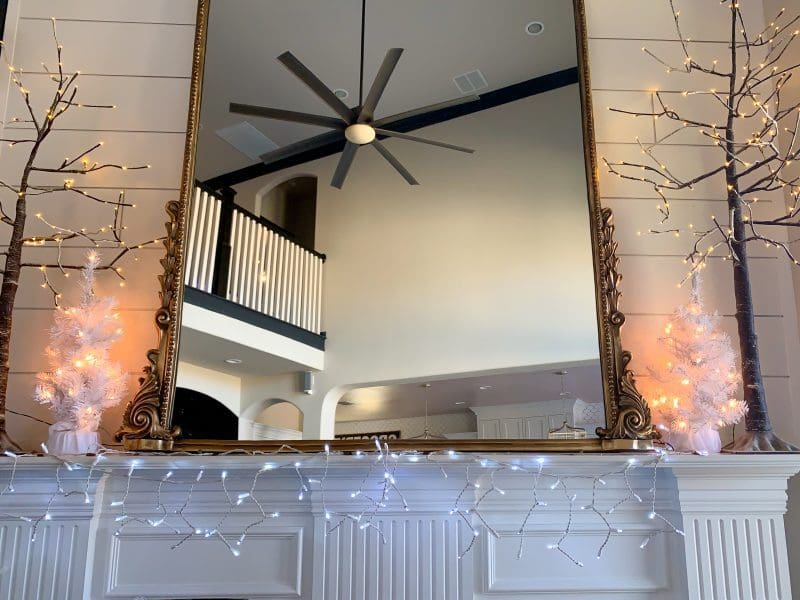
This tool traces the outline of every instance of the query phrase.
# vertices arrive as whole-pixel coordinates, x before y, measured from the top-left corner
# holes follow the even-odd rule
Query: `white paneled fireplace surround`
[[[533,473],[506,469],[489,478],[492,470],[471,462],[469,479],[481,487],[465,489],[466,462],[446,455],[435,465],[422,458],[391,471],[408,507],[393,493],[366,528],[350,517],[334,530],[339,515],[354,512],[353,491],[375,487],[384,467],[376,465],[366,486],[362,483],[374,456],[331,456],[326,475],[320,456],[302,464],[300,479],[293,465],[298,457],[252,456],[107,456],[90,476],[86,468],[68,469],[49,458],[19,458],[12,491],[8,489],[10,470],[3,471],[0,525],[0,599],[302,598],[311,600],[378,599],[651,599],[792,599],[784,527],[787,479],[800,469],[798,456],[670,456],[656,469],[656,518],[652,518],[653,468],[631,468],[629,491],[622,476],[612,476],[598,489],[595,504],[615,529],[600,559],[595,558],[609,528],[589,508],[595,475],[624,468],[630,455],[600,455],[550,455],[543,458],[543,472],[563,474],[567,488],[538,485],[540,502],[518,533],[531,506]],[[247,498],[232,510],[220,486],[224,469],[227,491],[234,502],[251,491],[253,478],[267,460],[271,468],[260,476],[253,492],[269,518],[250,529],[242,545],[235,544],[246,524],[260,520],[258,506]],[[182,506],[194,527],[223,532],[230,548],[215,534],[189,540],[172,550],[185,536],[186,524],[179,513]],[[466,519],[452,512],[457,497],[461,507],[470,506],[492,484],[504,493],[490,493]],[[570,496],[574,494],[574,517],[561,547],[584,566],[553,548],[567,527]],[[495,458],[530,467],[538,457],[530,454]],[[685,531],[685,537],[668,532],[661,516]],[[50,502],[60,485],[70,496]],[[610,514],[607,510],[625,496],[630,499]],[[664,530],[641,549],[642,543],[656,529]],[[190,486],[202,469],[204,474],[189,496]],[[649,457],[639,454],[635,459],[646,464]],[[303,482],[309,488],[298,501]],[[132,463],[135,467],[126,496]]]

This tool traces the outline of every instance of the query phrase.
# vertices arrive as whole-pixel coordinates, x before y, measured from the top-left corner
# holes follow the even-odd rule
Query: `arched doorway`
[[[181,427],[181,436],[190,439],[238,439],[238,416],[221,403],[212,397],[192,389],[177,387],[175,393],[175,398],[173,412],[173,424]]]
[[[304,414],[297,406],[288,401],[276,398],[262,401],[252,405],[243,411],[241,418],[240,433],[241,439],[302,439]]]
[[[315,240],[317,190],[317,178],[313,176],[301,175],[287,180],[262,193],[260,199],[260,212],[262,216],[285,230],[296,242],[305,247],[313,249]]]

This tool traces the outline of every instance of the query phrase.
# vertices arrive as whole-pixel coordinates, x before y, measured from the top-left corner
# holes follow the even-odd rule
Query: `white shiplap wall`
[[[642,52],[643,45],[680,65],[680,46],[676,41],[668,0],[587,0],[591,71],[599,156],[613,160],[638,160],[639,151],[634,142],[636,136],[646,143],[669,132],[667,123],[644,118],[636,119],[608,112],[607,106],[632,110],[649,109],[653,91],[674,92],[669,99],[671,105],[708,114],[710,106],[681,100],[680,92],[695,87],[701,78],[674,73],[668,76],[665,69]],[[692,244],[686,237],[637,235],[638,231],[658,226],[657,197],[648,186],[618,179],[600,167],[600,189],[603,204],[614,209],[624,278],[623,310],[629,316],[623,334],[625,346],[634,352],[634,369],[643,372],[653,354],[656,339],[666,317],[678,303],[686,300],[688,290],[676,287],[687,270],[681,261]],[[791,407],[798,394],[798,333],[794,294],[789,266],[776,251],[752,245],[753,281],[763,372],[773,424],[780,435],[797,442],[799,412]],[[724,40],[729,22],[729,9],[715,0],[678,1],[685,36],[699,42],[691,50],[699,58],[718,58],[723,66],[726,57]],[[708,223],[710,214],[725,211],[724,184],[717,178],[672,201],[673,222],[677,225]],[[730,263],[714,258],[704,273],[707,304],[724,316],[723,327],[736,339],[735,309]],[[697,174],[720,159],[716,149],[687,136],[675,136],[659,155],[680,175]],[[762,2],[748,2],[745,8],[753,31],[763,24]],[[781,213],[784,199],[776,194],[762,210]]]
[[[101,140],[105,146],[91,157],[101,161],[154,165],[147,171],[105,171],[85,177],[85,186],[113,199],[118,189],[128,189],[128,199],[138,207],[128,213],[126,240],[137,243],[163,235],[164,203],[178,196],[185,133],[195,16],[195,0],[157,0],[110,2],[99,0],[11,0],[6,28],[7,58],[27,73],[24,78],[36,106],[43,106],[52,86],[40,63],[52,64],[55,53],[49,17],[56,17],[66,70],[80,70],[79,98],[86,102],[118,105],[115,111],[74,109],[66,115],[43,151],[43,164],[73,155]],[[97,292],[117,296],[126,333],[113,352],[130,374],[131,395],[136,388],[136,380],[145,361],[145,351],[156,343],[152,312],[158,304],[157,283],[161,246],[140,250],[137,261],[126,258],[122,266],[128,280],[122,289],[111,275],[101,274]],[[25,271],[15,307],[8,408],[49,419],[49,412],[31,401],[35,373],[46,366],[43,352],[52,318],[52,299],[40,286],[39,273],[35,271]],[[40,210],[52,223],[88,228],[108,223],[109,212],[61,193],[46,202],[31,202],[30,215]],[[17,441],[32,449],[47,436],[45,425],[9,414],[9,427]],[[21,146],[14,149],[0,148],[0,178],[17,181],[26,150]],[[25,108],[15,88],[6,93],[8,77],[3,72],[0,119],[12,118]],[[36,260],[52,260],[53,252],[28,247],[25,257]],[[106,415],[105,428],[113,433],[120,420],[122,406]],[[65,254],[66,259],[79,262],[86,249],[75,243]],[[41,232],[31,218],[27,233]],[[8,231],[0,231],[0,246],[7,241]],[[56,284],[71,283],[54,274]],[[75,296],[65,292],[66,304]]]

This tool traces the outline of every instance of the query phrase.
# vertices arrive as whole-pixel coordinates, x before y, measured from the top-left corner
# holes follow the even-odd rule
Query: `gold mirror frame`
[[[555,452],[650,450],[659,435],[652,425],[650,412],[646,402],[636,388],[634,377],[628,366],[632,354],[622,349],[620,332],[626,318],[619,308],[621,278],[611,209],[600,207],[588,56],[584,0],[573,0],[574,8],[584,141],[584,149],[593,254],[601,366],[603,381],[606,427],[598,430],[599,438],[577,440],[395,440],[391,446],[398,450],[439,451],[445,449],[488,452],[528,451]],[[116,436],[130,451],[184,451],[279,450],[283,445],[280,441],[180,440],[180,429],[172,426],[172,417],[183,294],[185,233],[189,201],[194,173],[195,151],[200,109],[209,6],[211,0],[198,0],[197,23],[194,45],[186,142],[179,201],[170,201],[165,208],[169,218],[165,243],[166,255],[161,261],[164,271],[159,277],[161,306],[154,315],[159,337],[158,348],[149,350],[140,389],[124,411],[123,423]],[[372,447],[372,442],[360,440],[301,440],[292,442],[291,447],[299,451],[321,451],[327,443],[335,450],[347,452]]]

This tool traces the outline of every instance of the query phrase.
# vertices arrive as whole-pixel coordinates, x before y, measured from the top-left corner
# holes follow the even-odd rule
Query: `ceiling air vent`
[[[477,69],[452,78],[454,82],[462,94],[473,94],[481,90],[488,88],[488,84],[484,76],[480,70]]]
[[[216,135],[228,143],[240,152],[253,160],[260,160],[260,156],[265,153],[278,148],[276,144],[253,125],[246,121],[243,121],[239,123],[231,126],[216,130]]]

